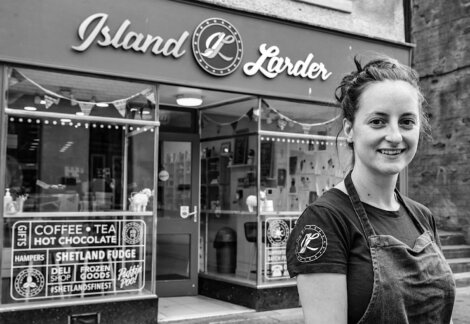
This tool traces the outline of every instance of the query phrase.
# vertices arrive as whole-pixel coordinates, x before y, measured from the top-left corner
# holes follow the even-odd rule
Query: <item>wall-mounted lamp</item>
[[[176,101],[178,105],[188,107],[194,107],[199,106],[203,103],[203,99],[200,95],[188,94],[187,95],[183,94],[181,95],[177,95],[176,97]]]

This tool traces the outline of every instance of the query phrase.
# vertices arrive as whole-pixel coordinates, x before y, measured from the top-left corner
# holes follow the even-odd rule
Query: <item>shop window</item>
[[[246,116],[234,121],[233,110],[224,114],[222,109],[215,114],[210,110],[202,112],[203,130],[206,138],[201,144],[201,196],[202,220],[201,227],[202,243],[201,258],[203,262],[201,269],[204,274],[226,280],[267,287],[291,280],[287,271],[285,245],[290,233],[302,211],[325,192],[342,180],[350,160],[350,152],[341,136],[336,137],[342,128],[337,107],[264,98],[251,106]],[[251,128],[246,126],[246,133],[236,133],[241,121],[246,118],[247,123],[256,123]]]
[[[6,115],[7,148],[3,153],[8,164],[5,173],[5,192],[3,216],[4,228],[1,273],[2,281],[1,304],[27,304],[60,301],[74,301],[85,298],[100,298],[152,294],[152,255],[155,215],[153,211],[154,179],[154,149],[158,123],[155,119],[155,95],[151,85],[26,69],[9,69]]]

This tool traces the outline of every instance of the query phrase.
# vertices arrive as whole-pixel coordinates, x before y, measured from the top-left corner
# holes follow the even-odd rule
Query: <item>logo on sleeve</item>
[[[316,260],[321,257],[326,250],[327,246],[327,239],[322,229],[314,225],[306,225],[298,237],[296,241],[296,250],[295,250],[297,258],[300,262],[311,262]]]

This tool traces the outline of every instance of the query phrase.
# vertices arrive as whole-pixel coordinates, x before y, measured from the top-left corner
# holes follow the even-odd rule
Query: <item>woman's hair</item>
[[[383,56],[374,59],[362,66],[360,61],[355,55],[354,60],[357,70],[352,72],[344,77],[335,91],[335,96],[339,103],[342,110],[343,117],[352,123],[354,122],[355,116],[359,108],[359,101],[362,94],[369,85],[377,82],[389,80],[394,81],[405,81],[414,87],[418,93],[420,116],[421,133],[430,137],[430,127],[428,117],[424,112],[422,106],[424,99],[418,84],[419,80],[419,74],[413,69],[400,63],[396,60],[389,57]],[[348,145],[352,148],[352,142]]]

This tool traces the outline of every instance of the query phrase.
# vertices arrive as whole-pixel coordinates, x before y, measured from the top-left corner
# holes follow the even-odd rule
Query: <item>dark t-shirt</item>
[[[293,277],[299,274],[316,273],[337,273],[346,274],[347,278],[348,306],[348,323],[357,323],[365,311],[371,296],[373,284],[373,273],[370,253],[365,236],[348,196],[338,189],[331,189],[305,210],[298,220],[287,242],[287,263],[289,274]],[[367,204],[363,204],[373,228],[378,235],[391,235],[410,246],[414,246],[414,242],[421,233],[420,227],[413,220],[402,205],[398,211],[385,211]],[[434,220],[429,210],[422,205],[408,198],[403,197],[406,204],[425,229],[430,231],[438,245],[440,245]]]

